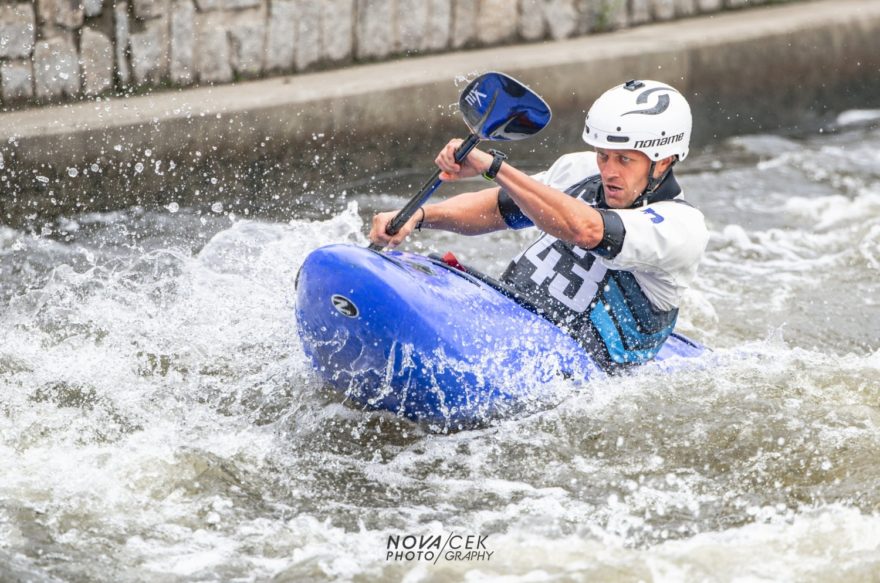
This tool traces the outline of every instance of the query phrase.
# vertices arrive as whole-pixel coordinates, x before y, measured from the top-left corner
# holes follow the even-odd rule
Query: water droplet
[[[70,168],[67,168],[67,174],[72,178],[73,178],[77,177],[79,172],[78,172],[77,168],[72,167],[68,167]]]
[[[135,164],[135,171],[138,175],[139,174],[143,171],[144,167],[143,163],[139,162]]]
[[[179,210],[179,204],[175,202],[173,202],[165,206],[165,208],[171,213],[177,213]]]
[[[223,210],[223,204],[220,202],[216,202],[211,206],[211,210],[216,213],[221,213]]]
[[[36,180],[41,183],[45,184],[49,183],[49,178],[45,176],[40,175],[36,177]]]

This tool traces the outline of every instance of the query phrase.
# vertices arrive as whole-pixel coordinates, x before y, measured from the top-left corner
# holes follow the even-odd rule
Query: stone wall
[[[4,108],[110,94],[141,93],[154,88],[228,83],[238,80],[393,58],[398,56],[522,42],[560,39],[653,22],[773,2],[778,0],[32,0],[28,2],[0,0],[0,101]]]
[[[454,105],[466,80],[476,71],[501,69],[533,87],[553,108],[553,122],[537,139],[503,144],[510,157],[540,169],[562,153],[584,149],[581,134],[585,110],[604,90],[628,78],[652,78],[672,84],[688,98],[694,114],[694,163],[684,167],[700,171],[699,149],[735,134],[794,133],[799,136],[833,128],[839,111],[875,107],[880,93],[880,3],[875,0],[818,0],[659,23],[539,45],[527,44],[393,60],[223,85],[154,92],[130,97],[73,102],[0,112],[0,223],[39,232],[55,228],[54,217],[135,207],[159,209],[172,204],[208,212],[219,202],[228,213],[284,219],[309,208],[310,219],[335,211],[352,196],[376,192],[414,192],[431,168],[431,160],[446,141],[467,131]]]

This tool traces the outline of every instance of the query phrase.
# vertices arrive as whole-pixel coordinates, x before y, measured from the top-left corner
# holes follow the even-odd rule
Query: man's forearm
[[[466,235],[477,235],[500,230],[508,228],[500,214],[497,202],[499,189],[494,187],[479,191],[466,193],[458,195],[442,202],[425,206],[425,218],[422,226],[436,229],[440,229]]]

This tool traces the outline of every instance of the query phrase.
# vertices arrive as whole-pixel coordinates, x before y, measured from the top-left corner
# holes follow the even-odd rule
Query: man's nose
[[[601,174],[606,177],[616,177],[619,172],[619,166],[616,162],[611,159],[606,161],[601,169]]]

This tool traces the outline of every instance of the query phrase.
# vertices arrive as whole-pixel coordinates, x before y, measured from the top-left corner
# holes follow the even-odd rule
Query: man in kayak
[[[500,152],[474,149],[459,166],[453,157],[460,140],[451,140],[435,159],[445,182],[482,175],[498,185],[422,207],[394,237],[386,235],[386,226],[397,212],[378,213],[372,220],[370,240],[388,246],[397,246],[415,229],[425,227],[472,235],[510,228],[537,227],[543,234],[512,261],[501,280],[575,338],[607,369],[647,362],[655,356],[675,326],[682,293],[692,281],[709,238],[702,213],[685,201],[672,171],[675,164],[687,157],[693,119],[686,99],[671,86],[658,82],[633,80],[609,90],[597,99],[586,116],[583,138],[595,151],[563,155],[547,170],[531,177],[512,166]]]

